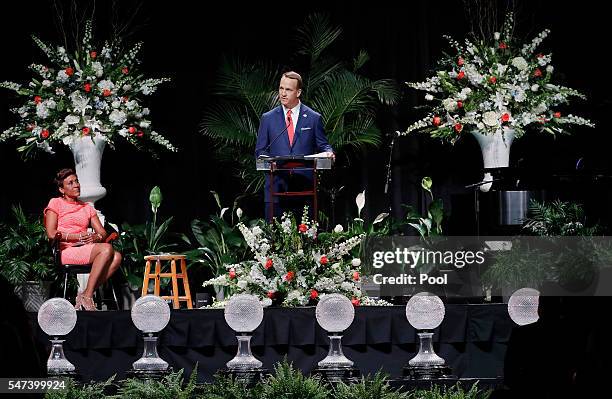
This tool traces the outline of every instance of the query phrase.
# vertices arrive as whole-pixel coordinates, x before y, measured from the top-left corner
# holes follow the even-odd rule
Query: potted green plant
[[[37,311],[42,303],[49,297],[51,283],[57,276],[54,269],[52,257],[44,225],[40,216],[26,216],[21,206],[11,206],[13,219],[10,223],[0,224],[0,270],[0,274],[15,286],[15,290],[24,303],[27,311]]]

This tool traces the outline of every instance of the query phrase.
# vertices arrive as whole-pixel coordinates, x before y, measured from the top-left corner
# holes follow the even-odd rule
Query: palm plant
[[[336,151],[349,156],[350,151],[359,150],[366,146],[378,146],[381,142],[381,132],[375,124],[376,111],[380,104],[393,105],[398,101],[399,93],[395,83],[389,79],[372,80],[360,74],[360,70],[370,58],[364,49],[350,62],[340,61],[330,54],[330,49],[340,38],[343,29],[332,25],[328,17],[321,14],[310,14],[295,34],[296,52],[302,62],[296,60],[295,64],[300,65],[305,88],[301,99],[322,114],[325,129],[330,143]],[[221,67],[215,92],[218,99],[206,112],[201,124],[201,133],[213,139],[218,158],[221,162],[229,161],[235,173],[245,185],[246,192],[253,193],[261,189],[264,176],[254,170],[254,149],[261,115],[278,105],[278,94],[276,89],[282,67],[261,62],[251,63],[239,58],[225,59]]]

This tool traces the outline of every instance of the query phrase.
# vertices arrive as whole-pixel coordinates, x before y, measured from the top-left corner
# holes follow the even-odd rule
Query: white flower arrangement
[[[350,256],[351,251],[361,244],[364,234],[353,236],[342,228],[336,228],[330,233],[319,232],[317,224],[309,220],[306,206],[300,225],[288,214],[284,214],[281,219],[270,225],[248,227],[240,222],[239,227],[246,242],[253,254],[253,259],[236,264],[226,265],[227,273],[205,282],[204,285],[229,286],[232,294],[249,293],[258,296],[264,304],[271,304],[274,299],[284,306],[301,306],[318,301],[324,294],[339,293],[348,297],[356,305],[361,304],[361,260]]]
[[[595,126],[590,120],[572,115],[563,115],[557,107],[568,103],[571,97],[586,98],[576,90],[550,83],[554,69],[550,54],[535,53],[536,49],[549,34],[550,30],[544,30],[530,42],[520,47],[512,37],[513,13],[508,13],[502,32],[496,32],[491,42],[465,40],[463,45],[449,37],[445,37],[457,54],[443,58],[440,63],[440,71],[423,82],[407,83],[409,87],[426,92],[425,99],[428,103],[434,103],[429,114],[411,125],[397,135],[406,135],[415,131],[421,131],[453,143],[460,137],[465,128],[485,134],[503,133],[505,129],[513,129],[517,138],[523,135],[528,127],[534,127],[552,134],[566,133],[564,127],[570,125]]]
[[[86,25],[82,43],[72,57],[62,46],[54,48],[33,37],[34,41],[49,59],[49,65],[32,64],[30,68],[37,76],[26,86],[11,82],[0,82],[0,87],[15,91],[24,101],[22,105],[11,110],[20,117],[18,123],[0,134],[0,143],[13,138],[24,144],[17,148],[27,156],[39,149],[53,153],[52,144],[61,143],[68,145],[76,138],[84,136],[100,137],[113,147],[117,136],[140,148],[144,148],[144,140],[148,140],[171,151],[177,150],[169,141],[150,128],[151,124],[147,117],[149,111],[142,103],[142,98],[152,94],[160,84],[170,80],[166,78],[156,79],[145,79],[137,69],[137,56],[142,44],[138,44],[122,55],[119,43],[107,43],[97,52],[92,41],[92,25],[90,20]]]

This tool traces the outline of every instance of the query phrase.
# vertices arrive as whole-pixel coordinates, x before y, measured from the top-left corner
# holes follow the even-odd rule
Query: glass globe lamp
[[[65,336],[73,330],[76,324],[77,316],[74,306],[68,301],[62,298],[52,298],[43,303],[39,309],[38,314],[38,324],[45,333],[51,337],[50,341],[52,345],[51,352],[47,362],[47,370],[50,375],[67,374],[71,374],[75,372],[75,366],[65,358],[63,347],[64,340],[59,338]]]

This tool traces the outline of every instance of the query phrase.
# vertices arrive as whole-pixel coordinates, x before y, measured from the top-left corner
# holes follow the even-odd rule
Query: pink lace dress
[[[60,197],[56,198],[52,198],[44,211],[45,217],[48,210],[56,213],[58,217],[58,224],[57,229],[59,232],[72,234],[85,233],[90,225],[90,218],[97,214],[93,207],[88,204],[81,202],[74,203],[67,201]],[[88,244],[79,246],[74,243],[60,242],[61,256],[61,260],[63,264],[89,264],[91,254],[94,244]]]

